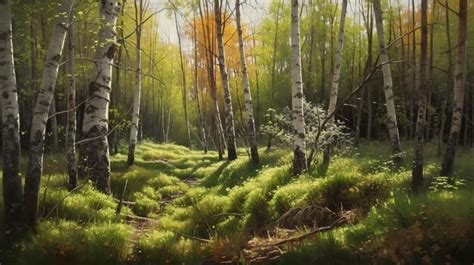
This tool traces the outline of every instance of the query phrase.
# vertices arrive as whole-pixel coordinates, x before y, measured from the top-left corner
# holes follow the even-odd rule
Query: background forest
[[[206,0],[195,1],[125,0],[0,0],[0,87],[2,95],[2,196],[0,220],[0,264],[256,264],[472,264],[474,249],[474,67],[474,2],[465,0]]]

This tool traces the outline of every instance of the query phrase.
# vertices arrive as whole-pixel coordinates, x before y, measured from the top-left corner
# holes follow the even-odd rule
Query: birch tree
[[[98,33],[99,44],[96,49],[95,58],[94,56],[95,65],[91,81],[88,88],[88,98],[86,104],[82,130],[83,142],[80,146],[79,172],[79,176],[83,178],[90,176],[100,191],[109,192],[110,188],[110,169],[109,152],[107,136],[108,128],[109,108],[112,74],[112,66],[117,46],[115,42],[115,30],[117,18],[120,11],[120,3],[116,0],[103,0],[100,4],[100,11],[101,27]]]
[[[213,36],[215,36],[213,33],[209,23],[206,21],[210,16],[209,6],[207,1],[199,1],[198,8],[199,9],[200,21],[201,26],[204,37],[204,48],[206,56],[207,75],[209,87],[209,92],[212,102],[213,115],[216,132],[217,140],[217,145],[219,160],[223,159],[225,143],[224,135],[223,131],[219,106],[217,99],[217,93],[215,72],[214,68],[215,54],[215,48]],[[212,137],[209,138],[212,140]]]
[[[427,13],[428,5],[427,0],[421,0],[421,21],[422,25],[421,34],[420,71],[420,79],[418,93],[418,109],[416,126],[415,131],[415,154],[412,173],[412,184],[414,192],[418,191],[423,183],[423,171],[424,163],[423,159],[424,139],[427,104],[427,94],[428,74],[427,60],[428,52],[428,36]]]
[[[340,24],[338,36],[338,41],[336,49],[334,56],[334,67],[332,81],[328,111],[328,115],[334,112],[336,108],[338,93],[339,86],[341,77],[341,66],[342,56],[344,45],[345,23],[346,14],[347,6],[347,0],[342,1],[341,11]],[[327,166],[329,164],[330,154],[330,146],[324,152],[323,166]],[[329,124],[334,123],[334,115],[330,118]]]
[[[235,6],[237,30],[239,42],[240,60],[241,69],[242,73],[243,91],[245,103],[245,109],[247,116],[247,125],[249,142],[250,144],[251,158],[254,163],[259,163],[259,158],[257,142],[256,133],[255,122],[253,112],[253,108],[251,91],[247,68],[246,57],[243,40],[243,33],[241,23],[240,0],[236,0],[236,8]]]
[[[200,129],[202,141],[202,146],[204,150],[204,154],[208,152],[208,144],[206,132],[206,124],[201,106],[200,95],[200,91],[198,73],[198,43],[197,30],[197,26],[196,24],[193,28],[194,46],[194,87],[196,98]],[[193,20],[196,21],[196,16],[194,11],[193,16]],[[204,100],[203,103],[204,105]]]
[[[374,11],[376,26],[378,37],[378,42],[380,58],[382,66],[383,77],[384,87],[384,93],[386,102],[387,114],[387,125],[389,134],[390,142],[392,148],[393,158],[394,163],[397,168],[400,165],[402,160],[400,155],[401,149],[400,140],[395,107],[393,91],[393,84],[390,64],[387,49],[385,45],[384,36],[384,31],[382,13],[381,5],[380,0],[374,0]]]
[[[129,144],[128,159],[127,161],[130,166],[134,164],[135,156],[135,150],[137,142],[138,133],[140,116],[141,92],[142,88],[141,65],[141,45],[142,37],[141,39],[142,28],[143,6],[143,0],[134,1],[135,13],[135,23],[136,45],[136,61],[135,84],[135,88],[133,100],[132,115],[132,120],[130,132]]]
[[[62,0],[60,8],[59,15],[54,25],[53,32],[47,50],[41,83],[39,91],[34,109],[30,135],[30,146],[25,183],[22,212],[23,218],[23,222],[35,231],[37,221],[38,201],[38,195],[43,167],[44,146],[46,126],[50,108],[53,100],[56,81],[58,75],[59,65],[63,50],[68,27],[68,17],[72,4],[72,0]]]
[[[18,223],[21,215],[21,179],[19,173],[20,145],[19,130],[19,110],[17,88],[13,50],[12,33],[12,24],[11,1],[8,0],[4,1],[0,1],[0,85],[2,113],[2,148],[3,184],[3,195],[6,223],[14,225]]]
[[[69,188],[70,190],[74,189],[77,185],[76,149],[76,88],[75,65],[75,59],[74,61],[75,54],[74,35],[74,31],[72,22],[72,15],[69,18],[69,24],[67,36],[67,42],[68,52],[69,58],[67,66],[68,79],[67,90],[67,113],[66,136],[67,169],[68,173],[69,181]]]
[[[458,39],[456,61],[454,78],[453,99],[453,106],[451,124],[449,138],[443,158],[440,175],[445,176],[452,176],[454,168],[455,154],[461,128],[463,111],[466,77],[466,48],[467,26],[467,0],[459,0],[459,9],[458,14],[459,18],[458,33]]]
[[[292,93],[292,111],[293,109],[292,123],[294,131],[293,147],[294,151],[293,167],[292,169],[295,176],[300,174],[307,169],[305,154],[305,149],[306,145],[305,140],[305,125],[303,109],[303,91],[301,65],[300,36],[299,13],[299,0],[292,0],[291,5],[291,71]]]
[[[179,24],[178,25],[177,12],[175,8],[174,12],[175,24],[177,33],[180,62],[180,68],[182,76],[181,84],[182,86],[182,98],[184,115],[186,131],[186,144],[188,148],[191,148],[191,139],[189,121],[188,113],[187,100],[187,94],[186,85],[187,87],[186,78],[186,74],[184,58],[183,53],[181,36]]]
[[[225,126],[227,141],[227,148],[228,160],[233,160],[237,159],[236,143],[235,134],[234,118],[232,100],[229,84],[228,76],[225,59],[225,55],[223,35],[222,16],[222,0],[214,0],[215,15],[216,23],[217,42],[218,50],[218,60],[224,94],[225,118]]]

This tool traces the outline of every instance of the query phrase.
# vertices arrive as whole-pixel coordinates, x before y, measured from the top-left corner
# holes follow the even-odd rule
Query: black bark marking
[[[58,54],[56,55],[52,57],[51,56],[51,60],[58,62],[60,61],[61,57],[61,56],[62,55]]]
[[[11,31],[9,30],[7,31],[6,31],[2,33],[0,33],[0,39],[4,41],[7,41],[8,37],[11,35]]]
[[[4,99],[8,99],[9,97],[9,93],[7,92],[3,92],[2,95]]]
[[[107,57],[107,58],[112,60],[114,58],[117,47],[115,44],[112,44],[107,51],[106,55]]]
[[[98,108],[92,105],[89,105],[86,109],[86,111],[85,109],[86,114],[90,114],[95,112]]]

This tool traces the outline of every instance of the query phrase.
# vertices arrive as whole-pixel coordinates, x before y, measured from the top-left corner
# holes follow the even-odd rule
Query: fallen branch
[[[303,240],[311,236],[321,232],[327,231],[331,229],[335,226],[343,223],[346,222],[346,218],[339,218],[339,219],[335,221],[335,222],[328,226],[320,227],[309,232],[298,236],[293,237],[278,241],[274,243],[258,246],[261,247],[268,247],[284,245],[285,244],[299,241]]]

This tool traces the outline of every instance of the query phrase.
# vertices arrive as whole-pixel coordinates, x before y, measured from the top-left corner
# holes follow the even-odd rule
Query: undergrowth
[[[242,250],[250,239],[257,242],[270,236],[277,237],[276,227],[285,213],[307,207],[322,207],[333,213],[352,212],[355,216],[350,222],[287,248],[283,247],[285,254],[273,263],[286,264],[339,264],[396,263],[415,264],[472,262],[474,250],[474,188],[472,150],[460,150],[456,162],[456,181],[453,185],[438,176],[440,160],[434,155],[434,148],[428,146],[428,155],[426,159],[424,192],[416,196],[410,194],[410,152],[405,153],[405,167],[393,172],[388,150],[377,144],[366,145],[357,150],[351,150],[332,157],[330,166],[324,176],[317,172],[310,172],[295,178],[290,175],[291,153],[279,148],[266,153],[261,149],[261,164],[255,165],[250,161],[244,149],[239,150],[239,158],[234,162],[219,161],[215,152],[204,153],[173,144],[161,145],[146,141],[137,146],[135,166],[126,166],[126,151],[112,156],[112,193],[106,196],[95,190],[91,183],[83,182],[74,193],[67,192],[63,158],[56,156],[45,156],[45,173],[41,184],[40,203],[41,220],[37,234],[27,235],[16,243],[12,253],[7,253],[4,246],[0,246],[0,256],[15,264],[195,264],[207,261],[217,261],[225,257],[235,261],[243,261]],[[299,225],[286,228],[299,235],[312,228],[312,223],[303,221]],[[0,204],[0,241],[5,242],[2,200]],[[116,214],[117,203],[121,198],[126,202],[120,214]],[[142,220],[155,220],[148,223]]]

